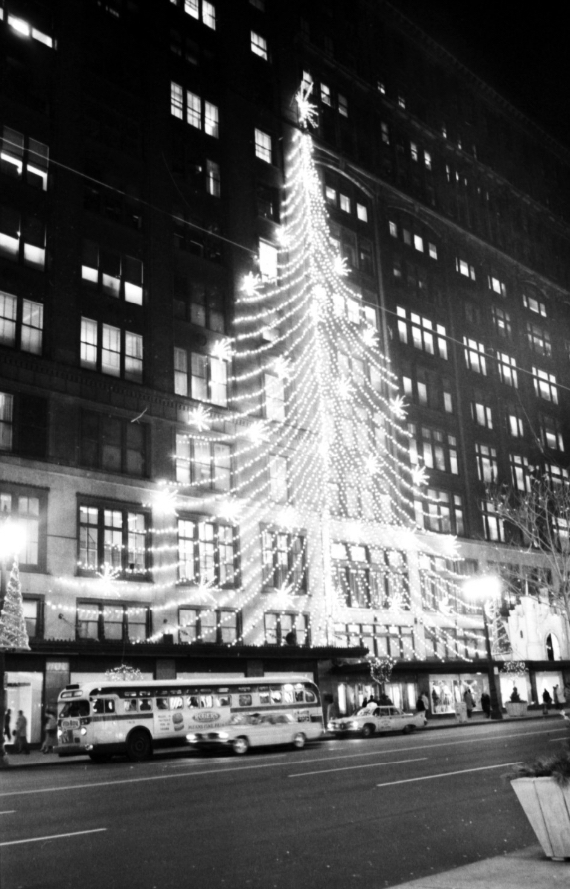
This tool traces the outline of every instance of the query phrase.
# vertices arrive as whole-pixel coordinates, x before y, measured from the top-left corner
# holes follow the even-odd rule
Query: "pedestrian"
[[[365,696],[362,701],[361,707],[362,709],[366,708],[369,702],[366,696]]]
[[[4,721],[4,725],[3,729],[5,738],[9,741],[13,740],[12,739],[10,728],[11,716],[11,709],[7,709],[5,713]]]
[[[425,715],[425,710],[426,710],[424,701],[422,695],[420,695],[417,700],[416,705],[416,709],[418,713],[424,713]]]
[[[559,686],[555,685],[553,688],[553,701],[556,709],[558,710],[562,709],[562,703],[560,699]]]
[[[490,696],[487,692],[483,692],[481,696],[481,706],[486,718],[490,718],[491,710],[491,701]]]
[[[548,713],[548,709],[552,702],[551,696],[547,689],[544,689],[542,696],[543,704],[543,716],[546,717]]]
[[[16,753],[23,753],[27,755],[31,754],[27,738],[27,720],[22,710],[19,709],[14,731],[15,735],[15,739]]]
[[[420,696],[424,704],[424,708],[425,712],[427,718],[429,711],[429,699],[425,692]]]
[[[468,718],[472,718],[472,712],[475,706],[475,702],[472,694],[470,688],[467,688],[464,694],[464,701],[466,705]]]
[[[51,753],[56,743],[57,721],[56,717],[53,711],[48,709],[46,710],[45,729],[45,737],[41,749],[44,754]]]

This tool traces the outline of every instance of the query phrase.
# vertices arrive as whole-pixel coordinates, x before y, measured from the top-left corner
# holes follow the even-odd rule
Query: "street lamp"
[[[498,598],[501,591],[501,584],[498,577],[492,575],[473,577],[464,584],[464,591],[468,597],[475,600],[482,601],[482,607],[487,658],[488,670],[489,691],[491,703],[491,719],[502,720],[503,716],[498,694],[492,656],[488,622],[486,610],[487,600]]]
[[[0,615],[1,619],[0,626],[0,768],[7,765],[8,761],[5,755],[4,740],[4,728],[6,701],[5,680],[5,651],[14,647],[29,647],[22,638],[18,646],[12,645],[10,641],[12,637],[13,602],[10,598],[10,584],[4,585],[4,577],[5,563],[12,560],[12,571],[18,576],[18,555],[25,542],[25,534],[22,527],[11,519],[9,515],[4,512],[0,526]],[[17,592],[20,600],[19,604],[21,610],[21,591],[18,583]],[[23,625],[23,609],[21,615],[21,621]],[[16,601],[16,609],[19,607]]]

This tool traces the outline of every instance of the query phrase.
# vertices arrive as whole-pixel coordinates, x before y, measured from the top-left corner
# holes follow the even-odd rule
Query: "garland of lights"
[[[506,661],[503,665],[501,672],[507,674],[514,676],[523,676],[529,671],[524,661]]]
[[[123,682],[142,680],[143,678],[142,672],[137,668],[122,663],[119,667],[108,669],[105,673],[105,678],[112,681],[125,681]]]

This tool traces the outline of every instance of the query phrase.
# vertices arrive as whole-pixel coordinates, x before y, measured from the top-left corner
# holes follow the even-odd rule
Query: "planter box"
[[[527,701],[520,702],[506,702],[505,705],[508,716],[513,717],[521,717],[526,715],[528,707]]]
[[[546,857],[556,860],[570,859],[570,785],[561,788],[552,777],[542,777],[538,778],[519,778],[510,782],[538,839]]]

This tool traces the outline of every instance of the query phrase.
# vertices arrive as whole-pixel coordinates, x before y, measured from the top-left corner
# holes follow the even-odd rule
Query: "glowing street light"
[[[473,600],[482,602],[482,607],[486,647],[488,670],[489,691],[491,702],[491,719],[502,720],[503,716],[498,694],[492,656],[486,606],[488,601],[499,597],[501,592],[501,583],[498,577],[491,575],[473,577],[465,583],[463,588],[466,595]]]

